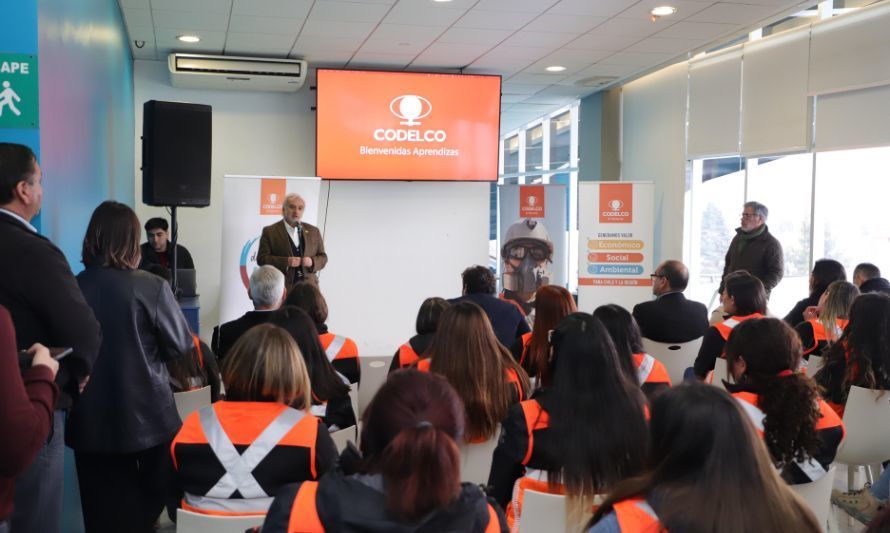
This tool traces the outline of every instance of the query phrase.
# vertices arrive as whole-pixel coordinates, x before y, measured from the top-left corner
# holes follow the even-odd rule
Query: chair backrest
[[[715,362],[711,383],[716,386],[723,387],[723,380],[729,381],[728,368],[728,363],[726,359],[721,358],[717,358]]]
[[[174,393],[175,404],[181,420],[183,421],[193,412],[211,404],[211,399],[210,386],[206,386],[196,390]]]
[[[492,463],[493,453],[497,445],[500,429],[498,428],[493,437],[485,442],[472,444],[464,443],[460,445],[461,459],[461,481],[476,484],[483,485],[487,484]]]
[[[243,533],[248,529],[263,524],[265,516],[221,516],[197,513],[182,509],[177,509],[176,533]]]
[[[351,426],[329,433],[339,453],[346,449],[348,441],[356,441],[356,426]]]
[[[820,370],[824,361],[822,356],[811,355],[808,359],[806,366],[806,372],[810,377],[814,376],[817,371]]]
[[[838,451],[836,461],[853,465],[869,465],[879,463],[890,459],[890,448],[887,444],[890,440],[890,390],[878,397],[875,391],[863,387],[851,386],[843,418],[846,431],[846,436]]]
[[[791,486],[792,490],[806,502],[815,516],[823,531],[827,531],[826,527],[829,517],[831,506],[831,492],[836,471],[836,467],[832,466],[820,479],[809,483],[799,484]]]
[[[523,494],[522,510],[519,525],[519,533],[565,532],[566,528],[566,499],[564,495],[549,494],[532,490],[525,490]]]
[[[386,380],[388,372],[393,356],[390,355],[386,356],[360,356],[361,374],[361,383],[358,393],[358,412],[357,414],[360,418],[373,397]]]
[[[645,352],[651,355],[664,364],[669,374],[672,384],[675,385],[682,383],[685,370],[693,365],[699,350],[702,342],[702,337],[685,343],[666,343],[656,342],[649,339],[643,338],[643,345]]]
[[[359,418],[359,396],[358,385],[354,384],[351,384],[349,394],[351,404],[357,423]]]

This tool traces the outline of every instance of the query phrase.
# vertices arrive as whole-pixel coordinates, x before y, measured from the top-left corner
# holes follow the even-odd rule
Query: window
[[[539,171],[543,170],[543,159],[544,129],[542,123],[532,128],[526,130],[525,137],[526,141],[525,148],[525,167],[524,169],[526,173]]]

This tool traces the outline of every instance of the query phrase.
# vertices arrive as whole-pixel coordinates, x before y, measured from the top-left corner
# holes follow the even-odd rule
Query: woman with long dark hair
[[[473,443],[486,441],[494,437],[497,429],[511,405],[526,398],[529,390],[528,376],[497,339],[486,315],[482,308],[471,302],[460,302],[452,305],[443,312],[435,337],[428,351],[429,358],[419,360],[416,367],[422,371],[431,371],[442,375],[454,387],[466,408],[466,441]]]
[[[432,297],[424,300],[419,309],[415,323],[416,335],[400,346],[394,355],[389,372],[408,367],[412,365],[422,358],[431,344],[438,326],[439,319],[446,308],[450,305],[448,301],[439,297]]]
[[[867,293],[856,298],[850,310],[849,322],[840,339],[831,346],[823,363],[823,367],[815,376],[816,382],[823,387],[825,398],[842,417],[850,387],[854,385],[878,391],[886,391],[890,386],[890,296],[882,293]]]
[[[500,510],[490,504],[478,486],[460,483],[460,455],[458,444],[463,441],[463,407],[457,394],[442,377],[409,369],[394,372],[380,389],[364,414],[360,458],[351,449],[344,452],[340,470],[333,471],[317,482],[305,482],[284,488],[276,498],[262,527],[262,533],[321,533],[325,531],[397,531],[427,533],[446,531],[477,533],[506,533],[506,523]]]
[[[788,314],[783,318],[789,326],[794,327],[805,320],[805,311],[811,307],[818,306],[822,295],[831,284],[836,281],[846,281],[846,275],[845,269],[841,263],[832,259],[819,259],[815,263],[809,278],[809,294],[807,298],[800,300]]]
[[[354,413],[349,395],[350,387],[348,380],[336,371],[325,355],[313,322],[305,312],[294,306],[285,306],[275,312],[270,322],[285,329],[296,342],[305,363],[310,380],[312,395],[310,412],[321,419],[331,431],[356,425],[356,413]]]
[[[606,328],[615,346],[622,368],[630,379],[638,383],[650,401],[656,396],[671,386],[669,374],[663,364],[652,356],[644,352],[640,331],[632,315],[622,307],[614,304],[599,306],[592,315],[600,320]]]
[[[726,384],[727,388],[740,403],[757,430],[763,437],[774,463],[789,484],[807,483],[821,478],[829,469],[845,433],[841,419],[820,396],[813,380],[797,370],[802,360],[802,351],[798,337],[785,322],[774,318],[751,319],[735,327],[725,347],[729,373],[733,376],[735,384]]]
[[[801,533],[818,533],[821,528],[805,503],[791,491],[775,471],[766,449],[736,400],[718,387],[692,383],[672,388],[654,400],[650,423],[648,466],[644,474],[630,478],[615,486],[593,517],[591,533],[636,533],[655,531],[739,533],[793,531]]]
[[[734,271],[727,275],[724,281],[724,290],[720,297],[726,314],[730,315],[725,320],[708,328],[705,334],[698,354],[694,363],[694,373],[697,378],[704,380],[714,368],[718,358],[723,358],[723,354],[725,343],[734,327],[748,319],[763,317],[766,312],[767,300],[767,294],[761,281],[746,271]]]
[[[149,532],[163,507],[169,484],[169,445],[181,425],[170,385],[166,361],[181,357],[194,346],[188,325],[167,283],[158,276],[139,270],[141,227],[134,211],[125,204],[106,200],[92,214],[83,240],[82,259],[86,269],[77,276],[78,283],[102,330],[101,347],[87,384],[70,414],[66,434],[66,444],[74,450],[86,530]]]
[[[510,349],[514,357],[526,371],[531,378],[537,378],[540,386],[547,387],[550,381],[549,368],[549,357],[550,347],[548,337],[549,331],[555,329],[558,323],[566,316],[576,311],[574,299],[569,291],[563,287],[555,285],[546,285],[537,289],[534,299],[535,320],[532,332],[523,334]]]
[[[829,346],[838,340],[849,321],[849,311],[854,301],[861,291],[853,284],[845,281],[835,281],[823,292],[818,305],[813,312],[815,316],[809,318],[805,312],[805,320],[797,325],[795,329],[801,339],[804,357],[808,359],[809,355],[821,356]]]
[[[636,382],[630,378],[622,367],[608,332],[598,319],[586,313],[573,313],[564,318],[553,332],[551,342],[553,353],[550,370],[553,384],[535,397],[511,408],[503,424],[501,438],[495,451],[489,481],[490,493],[507,511],[508,520],[515,529],[521,520],[522,503],[525,489],[569,495],[567,523],[574,527],[584,523],[592,508],[594,496],[605,492],[618,482],[641,471],[646,451],[645,397]]]

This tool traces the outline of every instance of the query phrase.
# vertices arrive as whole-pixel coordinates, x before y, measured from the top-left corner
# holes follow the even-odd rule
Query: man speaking
[[[305,209],[305,201],[299,194],[291,193],[286,196],[282,205],[283,220],[263,228],[257,258],[257,265],[272,265],[283,273],[288,287],[301,282],[309,282],[317,284],[317,272],[326,266],[327,258],[319,228],[300,221]]]
[[[740,227],[736,229],[736,234],[732,240],[726,253],[723,280],[730,273],[739,270],[745,270],[761,280],[768,294],[782,279],[784,271],[783,251],[780,242],[769,232],[766,222],[768,215],[768,208],[760,203],[751,201],[744,204],[740,222]],[[721,281],[719,292],[723,293],[723,281]]]

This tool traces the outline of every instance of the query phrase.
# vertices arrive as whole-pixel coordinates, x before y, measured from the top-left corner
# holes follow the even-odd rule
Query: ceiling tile
[[[201,30],[220,31],[225,32],[228,26],[229,13],[182,11],[164,10],[155,9],[152,13],[155,28],[187,30]]]
[[[398,2],[383,20],[384,23],[401,24],[418,24],[426,26],[434,26],[445,28],[451,25],[466,12],[468,8],[458,8],[442,7],[449,4],[442,4],[430,2]]]
[[[352,0],[352,2],[356,3],[379,4],[385,4],[389,5],[393,4],[398,0]],[[316,3],[320,4],[327,3],[334,0],[316,0]]]
[[[559,74],[537,73],[526,73],[522,72],[514,75],[508,79],[512,83],[534,85],[532,84],[547,85],[557,83],[565,78],[566,76]]]
[[[150,0],[119,0],[120,7],[123,9],[128,9],[132,8],[139,9],[150,9]]]
[[[703,41],[708,41],[715,38],[733,33],[738,30],[738,26],[733,24],[682,21],[667,28],[655,35],[659,37],[680,38],[699,39]]]
[[[547,84],[526,84],[509,81],[505,81],[502,86],[502,92],[512,94],[526,95],[527,96],[536,93],[551,85]]]
[[[676,23],[663,18],[653,21],[647,18],[643,19],[637,18],[613,18],[595,28],[591,33],[595,35],[618,37],[646,37],[654,34]]]
[[[578,15],[566,15],[545,13],[533,20],[521,30],[524,32],[529,31],[556,32],[581,34],[587,32],[608,19],[605,17],[601,17]]]
[[[152,27],[130,27],[127,32],[131,49],[135,58],[145,59],[149,57],[154,58],[156,52],[154,30]],[[137,43],[142,44],[141,48],[136,46]]]
[[[646,68],[655,66],[677,55],[673,53],[656,53],[628,52],[622,51],[603,59],[596,64],[601,65],[618,65],[641,68]]]
[[[714,1],[672,0],[666,2],[666,0],[641,0],[618,15],[623,18],[636,18],[643,20],[650,21],[651,13],[652,8],[667,3],[677,8],[677,12],[662,19],[667,22],[677,22],[685,19],[693,15],[714,4]]]
[[[501,103],[512,103],[521,102],[529,96],[525,94],[512,94],[502,93],[501,98]]]
[[[582,91],[579,88],[570,95],[553,95],[543,94],[543,91],[528,97],[520,103],[530,104],[566,105],[575,100]]]
[[[702,41],[697,39],[681,39],[654,37],[650,37],[626,49],[629,52],[659,53],[678,54],[684,53],[692,50],[702,45]]]
[[[204,13],[223,13],[227,15],[231,12],[232,0],[150,0],[152,10],[169,10],[194,11]]]
[[[564,46],[565,49],[596,51],[619,51],[643,39],[643,37],[632,35],[617,36],[613,35],[601,35],[595,30],[587,34],[583,35]]]
[[[303,54],[317,54],[324,51],[336,52],[340,54],[345,54],[346,61],[357,50],[364,40],[364,37],[325,36],[326,37],[314,36],[308,36],[303,33],[296,41],[293,48],[292,53]]]
[[[413,54],[391,54],[375,53],[358,51],[348,64],[349,68],[376,67],[386,67],[392,69],[401,69],[408,65],[415,57]]]
[[[361,22],[345,22],[310,20],[306,22],[299,36],[338,37],[360,37],[363,41],[374,29],[377,23]]]
[[[463,74],[495,75],[506,77],[510,76],[516,73],[520,69],[508,69],[503,67],[499,68],[490,68],[472,66],[462,69]]]
[[[264,34],[289,35],[293,37],[298,34],[304,23],[304,19],[296,19],[280,17],[262,17],[233,14],[228,28],[230,32]]]
[[[605,17],[610,17],[615,15],[626,9],[637,2],[639,0],[563,0],[547,11],[552,14],[573,15],[583,15]]]
[[[174,50],[178,52],[189,53],[222,53],[225,41],[225,32],[220,32],[206,31],[196,32],[201,38],[201,42],[192,44],[180,42],[175,38],[182,33],[182,31],[162,28],[155,28],[156,41],[159,54],[166,50]]]
[[[567,77],[559,82],[559,85],[577,85],[587,79],[592,77],[605,76],[609,76],[622,77],[630,75],[641,70],[641,68],[627,65],[606,65],[598,63],[586,69],[575,75]]]
[[[284,35],[228,32],[224,50],[224,53],[228,55],[249,55],[258,54],[267,55],[271,57],[277,57],[286,58],[293,44],[295,38],[296,32],[291,36]]]
[[[421,64],[425,65],[447,67],[462,67],[472,63],[476,59],[485,53],[486,49],[477,45],[466,45],[439,43],[433,43],[420,54],[411,65]]]
[[[523,12],[519,11],[499,11],[478,9],[474,8],[462,16],[453,26],[464,28],[496,29],[517,30],[525,25],[537,16],[536,13]]]
[[[512,11],[519,12],[542,13],[552,6],[557,3],[556,0],[480,0],[476,6],[478,9],[489,10],[498,10],[506,12]]]
[[[153,27],[153,23],[150,9],[142,9],[131,8],[127,9],[123,9],[122,13],[127,27]]]
[[[727,3],[718,3],[701,11],[687,20],[695,22],[730,23],[744,25],[756,22],[767,18],[775,14],[775,8],[769,6],[751,5]]]
[[[232,14],[263,17],[306,18],[313,1],[311,0],[234,0],[232,7]]]
[[[353,2],[331,1],[315,3],[308,16],[309,20],[345,21],[350,22],[379,22],[390,9],[391,6],[384,4],[358,3]]]
[[[541,32],[533,32],[523,30],[514,34],[503,42],[503,46],[520,47],[546,47],[552,49],[558,48],[567,43],[575,39],[578,35],[569,33]]]
[[[403,55],[404,54],[417,54],[430,45],[437,36],[441,33],[441,29],[432,27],[388,24],[381,24],[367,39],[359,51],[374,53]]]
[[[531,65],[523,71],[527,73],[545,73],[548,66],[558,65],[567,68],[560,73],[564,76],[572,75],[588,67],[597,61],[614,54],[610,51],[593,51],[581,50],[561,49],[550,54]]]
[[[436,42],[460,44],[467,44],[489,46],[493,46],[500,43],[512,34],[512,30],[499,30],[451,27],[439,37]]]

